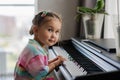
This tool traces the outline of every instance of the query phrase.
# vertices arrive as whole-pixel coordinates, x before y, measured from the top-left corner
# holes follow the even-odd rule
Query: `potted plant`
[[[104,8],[105,4],[104,5],[104,0],[97,0],[96,3],[95,7],[93,8],[82,7],[78,6],[77,9],[77,14],[78,12],[77,17],[78,21],[82,15],[83,23],[84,25],[86,38],[100,38],[102,26],[104,15],[105,14],[109,14],[107,13],[106,13]]]

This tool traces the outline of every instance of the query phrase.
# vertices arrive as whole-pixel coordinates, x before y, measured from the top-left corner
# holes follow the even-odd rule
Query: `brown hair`
[[[32,25],[33,24],[29,32],[32,36],[33,32],[33,25],[37,25],[38,27],[43,23],[47,21],[48,21],[48,17],[51,17],[56,18],[60,20],[61,23],[62,21],[62,20],[60,16],[56,13],[43,11],[41,12],[40,12],[36,15],[35,16],[32,21]]]

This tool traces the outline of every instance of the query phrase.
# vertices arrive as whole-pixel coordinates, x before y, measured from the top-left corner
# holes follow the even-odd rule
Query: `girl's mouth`
[[[56,41],[49,39],[50,40],[48,41],[52,43]]]

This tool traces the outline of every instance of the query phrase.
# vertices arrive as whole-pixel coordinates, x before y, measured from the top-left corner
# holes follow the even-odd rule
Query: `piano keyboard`
[[[59,46],[53,46],[49,49],[49,53],[52,54],[53,59],[54,58],[58,55],[60,55],[67,59],[59,68],[59,69],[62,73],[65,79],[66,80],[73,80],[78,76],[85,76],[90,74],[107,72],[116,71],[118,70],[118,68],[107,62],[103,59],[99,57],[92,53],[95,53],[91,51],[90,51],[87,49],[86,48],[83,43],[82,45],[81,43],[79,44],[75,42],[77,41],[70,41],[66,43]],[[120,65],[119,63],[118,65]]]
[[[82,67],[85,68],[83,69],[87,71],[87,75],[88,74],[96,72],[103,72],[103,70],[101,69],[96,65],[89,59],[81,53],[80,55],[80,52],[79,52],[76,50],[75,49],[73,46],[71,46],[68,48],[67,46],[63,46],[65,50],[69,52],[69,56],[70,54],[76,62]]]
[[[65,50],[59,47],[53,47],[53,49],[55,52],[56,53],[60,53],[56,55],[60,55],[67,59],[68,60],[63,63],[63,64],[66,69],[67,69],[70,74],[72,74],[73,77],[82,75],[86,75],[87,73],[87,71],[85,70],[75,61],[74,60]]]
[[[61,71],[65,74],[70,74],[65,77],[70,77],[65,80],[71,80],[78,76],[82,75],[86,75],[87,73],[84,69],[71,58],[66,51],[59,47],[53,47],[53,51],[51,51],[49,50],[50,53],[52,53],[56,54],[54,56],[55,59],[55,56],[60,55],[64,57],[65,59],[66,57],[66,60],[63,64],[63,65],[58,68],[62,68],[62,70]],[[60,54],[57,54],[58,53]],[[52,55],[53,55],[54,54],[52,54]]]

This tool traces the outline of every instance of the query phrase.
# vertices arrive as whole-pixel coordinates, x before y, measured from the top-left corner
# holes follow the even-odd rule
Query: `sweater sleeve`
[[[49,71],[49,69],[48,65],[45,64],[46,60],[46,57],[48,56],[41,55],[37,55],[31,59],[30,60],[28,63],[27,68],[29,73],[33,76],[35,80],[40,80],[45,77],[46,77]]]

